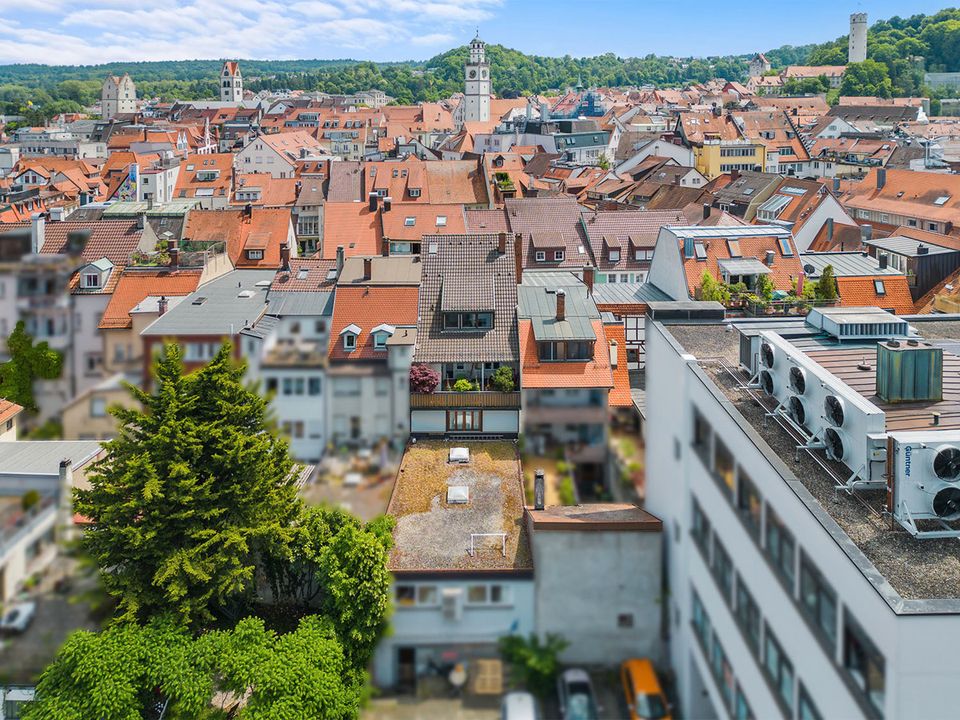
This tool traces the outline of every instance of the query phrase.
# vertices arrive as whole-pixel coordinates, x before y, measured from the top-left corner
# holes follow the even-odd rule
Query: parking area
[[[71,632],[78,629],[96,629],[97,625],[91,618],[89,605],[85,602],[49,591],[30,598],[37,603],[36,615],[24,634],[3,638],[0,642],[0,681],[13,684],[33,683],[45,667],[51,662],[60,646]]]
[[[468,700],[452,699],[419,699],[412,697],[377,697],[361,714],[361,720],[499,720],[500,716],[498,702],[489,702],[483,707],[477,707]],[[624,697],[619,685],[618,674],[615,670],[594,670],[589,673],[593,683],[600,720],[624,720],[628,715]],[[542,704],[543,720],[559,720],[560,716],[557,698],[555,693]]]

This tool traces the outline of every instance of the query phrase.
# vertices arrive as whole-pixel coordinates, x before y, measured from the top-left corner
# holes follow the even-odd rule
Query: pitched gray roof
[[[518,305],[514,254],[510,252],[501,255],[497,252],[498,238],[496,234],[477,234],[473,235],[432,235],[428,251],[422,254],[423,269],[419,296],[417,338],[414,361],[431,363],[450,362],[518,362],[519,356],[516,309]],[[441,293],[455,297],[455,304],[466,303],[481,283],[492,290],[492,301],[473,302],[494,311],[494,327],[473,332],[443,331],[442,303]]]
[[[612,305],[647,304],[651,302],[663,302],[673,300],[652,283],[604,283],[594,285],[593,296],[594,302],[601,305]]]
[[[861,252],[821,252],[800,254],[800,261],[808,278],[818,278],[828,264],[833,267],[834,277],[846,277],[888,275],[902,275],[902,272],[891,267],[881,270],[877,259]]]
[[[231,271],[201,286],[180,303],[170,309],[151,324],[141,334],[150,336],[219,335],[232,335],[255,323],[267,309],[266,298],[268,288],[276,273],[274,269],[262,270],[245,269]]]
[[[518,291],[518,317],[532,320],[535,340],[596,340],[596,335],[591,324],[601,316],[583,284],[569,287],[557,288],[549,288],[541,286],[519,286]],[[557,290],[563,290],[565,299],[564,320],[556,320]]]

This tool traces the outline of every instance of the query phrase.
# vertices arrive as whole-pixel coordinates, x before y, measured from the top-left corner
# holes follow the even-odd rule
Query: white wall
[[[661,228],[654,251],[654,255],[647,277],[648,281],[670,297],[677,300],[684,300],[689,299],[689,289],[685,272],[683,266],[681,251],[677,237],[665,228]]]
[[[414,410],[410,412],[411,420],[411,433],[443,433],[446,429],[446,412],[442,410]]]
[[[794,239],[799,253],[806,252],[821,229],[829,218],[833,218],[835,224],[834,233],[839,232],[841,225],[857,226],[857,224],[843,208],[833,195],[828,193],[799,229],[794,230]]]
[[[504,579],[483,576],[449,579],[426,578],[410,582],[402,577],[393,579],[395,584],[407,584],[436,586],[438,600],[444,588],[462,588],[464,602],[462,616],[459,620],[445,620],[440,605],[424,607],[407,607],[394,603],[394,612],[391,622],[391,633],[381,640],[376,651],[373,664],[373,682],[380,687],[389,687],[396,683],[396,649],[401,646],[444,646],[474,644],[495,644],[500,637],[515,633],[526,636],[534,631],[534,584],[532,578]],[[505,587],[510,602],[497,606],[471,606],[466,600],[468,586],[475,584],[497,584]],[[496,650],[492,648],[487,657],[497,657]]]
[[[738,463],[753,479],[768,508],[772,506],[797,543],[831,584],[841,604],[849,610],[885,659],[885,717],[945,717],[954,713],[950,690],[960,672],[960,657],[948,650],[960,643],[960,614],[916,615],[895,613],[879,591],[896,594],[794,476],[791,467],[783,463],[718,392],[689,356],[676,346],[659,323],[646,323],[647,388],[647,508],[678,530],[668,535],[667,550],[673,636],[671,646],[682,702],[693,702],[685,658],[700,652],[690,628],[691,584],[697,588],[738,680],[757,718],[776,715],[769,688],[752,653],[689,534],[692,496],[705,508],[714,529],[794,667],[794,675],[802,681],[824,717],[861,717],[865,713],[845,680],[840,641],[830,650],[819,641],[791,593],[786,591],[760,547],[691,446],[692,404],[696,404],[728,447]],[[843,637],[843,611],[838,612],[838,639]],[[880,591],[868,577],[880,582]]]

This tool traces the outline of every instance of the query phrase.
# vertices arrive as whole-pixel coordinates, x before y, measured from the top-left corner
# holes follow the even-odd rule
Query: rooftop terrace
[[[403,457],[387,513],[396,518],[393,549],[389,563],[390,571],[397,572],[468,571],[475,572],[532,572],[533,563],[523,517],[524,499],[520,461],[516,444],[511,442],[473,442],[424,441],[409,445]],[[454,447],[469,447],[470,458],[467,464],[449,463],[449,452]],[[467,502],[448,503],[448,489],[452,487],[467,487]]]
[[[667,329],[686,351],[696,357],[705,373],[739,415],[749,424],[754,440],[768,456],[778,458],[783,481],[796,485],[797,495],[830,533],[838,527],[850,542],[837,542],[896,612],[960,612],[960,557],[955,539],[916,540],[884,514],[886,490],[858,490],[853,494],[835,490],[837,476],[846,477],[850,470],[826,459],[821,451],[815,457],[803,452],[795,459],[797,440],[781,425],[765,417],[775,404],[745,389],[747,377],[739,368],[739,333],[728,331],[725,324],[670,324]],[[863,362],[874,366],[876,343],[839,344],[823,335],[805,332],[802,319],[761,326],[780,332],[873,403],[889,411],[876,397],[872,371],[869,382],[856,376],[865,374],[856,367]],[[944,347],[945,400],[938,404],[946,415],[960,413],[960,397],[947,389],[947,374],[957,369],[956,349],[960,349],[960,320],[929,322],[911,321],[923,337]],[[900,426],[912,418],[929,418],[929,402],[899,405],[888,419],[887,430],[904,429]],[[957,345],[952,353],[949,348],[951,342]]]

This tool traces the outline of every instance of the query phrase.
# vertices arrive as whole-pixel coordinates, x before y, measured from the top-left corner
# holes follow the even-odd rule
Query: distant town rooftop
[[[532,572],[533,562],[523,516],[525,503],[517,444],[510,442],[424,441],[409,445],[403,457],[387,513],[395,518],[394,543],[388,568],[395,573],[459,571],[476,572]],[[467,448],[470,459],[466,463],[450,462],[450,451],[457,448]],[[453,502],[459,493],[461,502]]]
[[[781,477],[822,524],[891,607],[898,613],[960,612],[960,556],[955,539],[914,539],[906,531],[891,528],[891,520],[885,517],[886,490],[859,490],[854,494],[836,490],[837,478],[827,468],[831,467],[839,474],[850,474],[847,469],[820,456],[822,464],[805,452],[795,457],[797,442],[779,423],[770,421],[767,413],[773,408],[764,406],[744,386],[748,379],[739,368],[739,332],[731,332],[727,323],[706,324],[681,322],[664,326],[687,353],[695,356],[702,370],[728,402],[730,410],[739,414],[750,426],[746,432],[778,468]],[[846,383],[865,398],[887,412],[887,431],[916,429],[917,422],[928,428],[932,411],[937,410],[947,419],[942,425],[943,430],[959,426],[953,418],[960,417],[960,394],[945,382],[943,401],[886,405],[875,396],[874,372],[877,341],[840,342],[798,318],[769,322],[763,320],[736,322],[738,329],[750,331],[773,330]],[[943,349],[944,377],[960,371],[960,318],[939,319],[935,316],[909,318],[923,339]]]

